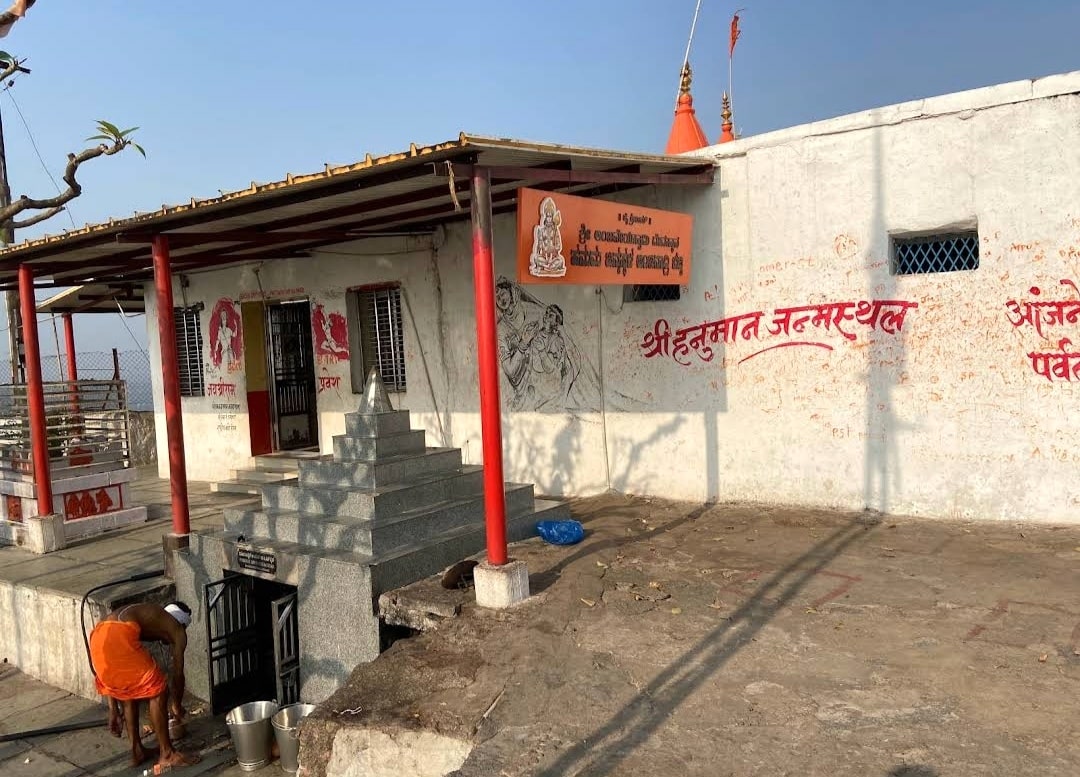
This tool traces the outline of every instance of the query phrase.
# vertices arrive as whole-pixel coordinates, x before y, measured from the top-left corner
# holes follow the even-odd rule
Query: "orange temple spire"
[[[684,153],[706,147],[709,142],[697,118],[690,92],[692,76],[690,65],[685,63],[682,70],[680,90],[675,111],[675,115],[666,148],[666,153],[671,155]]]

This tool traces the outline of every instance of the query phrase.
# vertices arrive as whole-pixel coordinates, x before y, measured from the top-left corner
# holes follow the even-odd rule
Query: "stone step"
[[[244,534],[244,543],[258,549],[270,550],[293,557],[308,556],[364,566],[369,571],[373,612],[380,594],[438,573],[450,565],[485,550],[486,535],[483,523],[462,526],[379,554],[369,554],[329,548],[318,544],[273,538],[226,528],[219,532],[198,532],[192,534],[192,552],[197,555],[203,552],[200,545],[208,539],[228,543],[237,543],[240,534]],[[507,519],[507,542],[516,542],[536,536],[535,525],[540,520],[557,520],[571,517],[567,503],[537,500],[533,509]]]
[[[309,459],[318,458],[319,454],[313,450],[312,452],[265,454],[251,457],[246,469],[270,472],[296,472],[300,461]]]
[[[411,583],[440,572],[450,565],[476,554],[484,549],[486,543],[485,526],[481,523],[463,526],[419,542],[400,547],[386,553],[374,555],[371,560],[372,591],[376,598],[382,593]],[[507,519],[507,542],[516,542],[536,536],[535,523],[542,520],[559,520],[571,517],[567,503],[536,500],[534,509]]]
[[[328,517],[345,516],[354,518],[377,519],[420,508],[445,500],[479,495],[483,487],[483,472],[481,466],[471,466],[412,480],[408,483],[363,490],[323,486],[315,487],[287,484],[264,484],[261,488],[263,506]]]
[[[235,479],[228,479],[223,481],[211,482],[209,488],[212,493],[243,494],[257,496],[261,495],[260,484],[242,481]]]
[[[352,437],[345,435],[338,435],[333,437],[334,458],[340,461],[371,461],[387,457],[410,453],[422,453],[426,448],[426,436],[424,430],[412,430],[378,437]]]
[[[237,469],[232,471],[233,479],[254,484],[273,483],[279,482],[296,481],[298,473],[294,470],[285,470],[277,471],[265,470]]]
[[[346,437],[365,438],[380,437],[410,431],[410,413],[407,409],[387,412],[366,414],[358,413],[349,413],[345,415],[346,425]]]
[[[462,468],[461,449],[445,448],[429,448],[421,453],[409,453],[369,462],[336,461],[331,457],[301,462],[299,472],[299,483],[305,486],[328,486],[344,488],[375,488],[381,485],[403,483],[413,478]]]
[[[365,554],[384,553],[468,525],[482,526],[484,519],[483,496],[441,502],[425,509],[402,514],[381,520],[362,519],[339,516],[329,518],[288,510],[272,508],[248,509],[231,508],[224,511],[225,529],[249,537],[266,537],[274,540]],[[534,504],[532,485],[506,484],[507,516],[515,517],[532,512]]]
[[[210,491],[217,493],[226,493],[260,495],[260,486],[267,484],[278,484],[295,483],[298,477],[294,474],[284,471],[270,471],[239,469],[232,472],[234,478],[210,484]]]

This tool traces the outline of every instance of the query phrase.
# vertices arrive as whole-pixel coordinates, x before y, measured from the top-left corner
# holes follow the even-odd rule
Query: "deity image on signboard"
[[[231,372],[242,368],[243,342],[241,331],[241,319],[236,305],[231,299],[221,298],[216,303],[209,319],[210,351],[211,361],[215,368],[224,369]]]
[[[504,380],[509,389],[505,394],[508,409],[522,411],[562,410],[566,409],[595,410],[599,402],[599,376],[593,364],[583,355],[566,327],[565,314],[559,305],[546,303],[505,277],[500,277],[496,284],[496,299],[499,341],[499,356]]]
[[[566,260],[562,253],[563,246],[560,230],[562,223],[561,214],[552,197],[545,197],[540,203],[538,223],[533,227],[533,241],[529,261],[529,273],[536,277],[563,277],[566,273]]]

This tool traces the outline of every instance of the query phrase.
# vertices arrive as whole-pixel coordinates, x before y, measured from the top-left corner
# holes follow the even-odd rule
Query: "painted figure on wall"
[[[505,277],[499,277],[496,286],[496,301],[498,321],[500,361],[505,382],[509,389],[504,398],[509,410],[559,410],[568,409],[595,410],[599,403],[599,378],[594,366],[584,357],[566,328],[564,311],[558,305],[545,303]]]
[[[240,315],[236,305],[231,299],[221,298],[216,302],[211,314],[209,324],[211,362],[215,368],[232,372],[241,368],[243,357],[243,344]]]
[[[552,197],[545,197],[540,204],[539,222],[533,227],[533,243],[529,263],[529,273],[536,277],[563,277],[566,273],[566,260],[562,253],[563,246],[560,230],[562,222],[562,217]]]
[[[349,359],[347,322],[344,315],[337,313],[327,313],[323,304],[319,303],[314,305],[312,313],[312,324],[316,357],[320,363],[345,361]]]

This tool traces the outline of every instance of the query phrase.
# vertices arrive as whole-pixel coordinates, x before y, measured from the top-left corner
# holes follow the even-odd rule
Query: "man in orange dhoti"
[[[137,765],[156,756],[159,764],[179,767],[196,761],[174,749],[169,733],[168,717],[182,719],[184,714],[182,703],[184,688],[184,654],[187,642],[186,628],[191,618],[191,608],[180,602],[174,602],[163,607],[152,604],[133,604],[110,614],[95,627],[89,638],[91,663],[98,692],[107,698],[109,709],[109,731],[119,738],[125,725],[132,744],[132,764]],[[156,642],[169,644],[172,656],[172,689],[164,673],[141,642]],[[147,699],[149,718],[159,745],[159,752],[147,751],[142,745],[139,724],[139,702]]]

